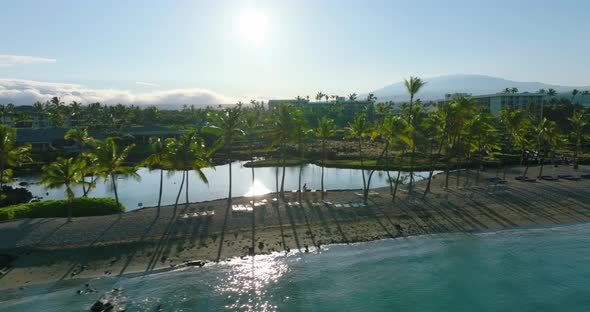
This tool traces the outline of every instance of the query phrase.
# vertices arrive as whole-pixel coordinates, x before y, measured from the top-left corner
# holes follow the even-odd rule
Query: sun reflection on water
[[[231,268],[224,280],[217,286],[217,291],[226,296],[232,303],[226,306],[226,308],[233,311],[237,310],[242,311],[276,311],[278,306],[271,304],[267,295],[268,287],[278,281],[288,270],[288,265],[285,256],[276,255],[259,255],[242,259],[236,259],[227,263]]]
[[[244,196],[256,196],[268,194],[272,191],[266,187],[262,182],[256,179],[254,181]]]

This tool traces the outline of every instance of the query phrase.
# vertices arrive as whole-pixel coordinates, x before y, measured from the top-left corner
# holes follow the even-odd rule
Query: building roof
[[[480,95],[474,95],[470,97],[473,98],[480,98],[489,97],[508,96],[512,97],[517,96],[546,96],[546,94],[544,93],[535,93],[523,92],[521,93],[499,93]]]

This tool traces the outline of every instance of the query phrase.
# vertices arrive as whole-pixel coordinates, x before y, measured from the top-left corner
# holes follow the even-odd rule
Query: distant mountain
[[[420,91],[417,97],[424,101],[444,98],[445,94],[460,93],[469,93],[473,95],[491,94],[500,92],[506,88],[516,87],[521,92],[535,92],[541,89],[547,89],[552,88],[559,92],[568,93],[575,88],[579,90],[590,90],[590,86],[583,87],[579,87],[552,85],[539,82],[519,82],[490,76],[480,75],[460,75],[448,75],[424,79],[427,83]],[[394,101],[408,101],[409,97],[402,81],[373,91],[371,92],[381,101],[393,100]]]

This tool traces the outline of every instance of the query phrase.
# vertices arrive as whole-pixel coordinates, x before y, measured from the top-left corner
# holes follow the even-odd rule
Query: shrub
[[[68,205],[66,200],[46,200],[46,201],[26,203],[0,208],[0,220],[8,220],[20,218],[34,218],[57,217],[67,217]],[[116,214],[119,210],[124,212],[125,208],[121,203],[117,209],[116,200],[109,198],[90,198],[83,197],[74,199],[72,206],[72,217],[94,216]]]

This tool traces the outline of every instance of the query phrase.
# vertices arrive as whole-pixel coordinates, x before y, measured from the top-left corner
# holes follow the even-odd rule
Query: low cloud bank
[[[37,101],[43,102],[50,99],[55,96],[59,97],[63,102],[68,103],[74,101],[81,102],[85,104],[96,102],[107,104],[115,104],[119,103],[127,105],[166,105],[172,107],[179,107],[185,104],[190,105],[207,105],[228,104],[237,103],[236,99],[206,89],[196,88],[174,89],[141,93],[137,93],[126,90],[110,89],[97,89],[89,88],[76,84],[56,83],[14,79],[0,79],[0,104],[12,103],[16,105],[30,105]]]

